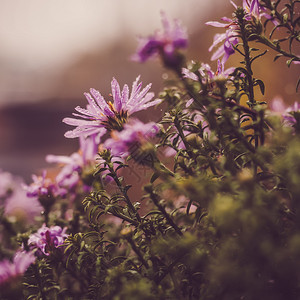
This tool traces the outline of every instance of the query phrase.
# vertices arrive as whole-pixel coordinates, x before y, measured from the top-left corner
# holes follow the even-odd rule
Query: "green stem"
[[[109,170],[111,174],[119,189],[124,197],[125,201],[130,209],[132,211],[139,223],[141,223],[141,218],[136,209],[133,205],[128,196],[126,190],[121,183],[115,171],[114,172],[113,163],[111,162],[108,163]]]
[[[174,124],[178,132],[180,137],[183,142],[187,152],[190,158],[194,159],[193,151],[192,151],[190,146],[186,139],[181,126],[179,119],[175,115]]]
[[[248,83],[248,95],[250,103],[253,105],[255,104],[254,93],[254,89],[253,76],[252,78],[253,73],[251,67],[251,62],[250,51],[247,38],[247,33],[246,31],[244,17],[240,17],[239,20],[239,24],[244,51],[244,61],[246,68],[247,72],[246,76]]]
[[[133,250],[137,255],[144,266],[148,269],[149,267],[148,263],[147,263],[139,249],[135,244],[131,237],[128,237],[127,239],[131,246]]]
[[[175,173],[171,171],[171,170],[160,161],[158,159],[154,162],[153,167],[154,171],[155,171],[160,175],[167,175],[173,177],[175,176]]]
[[[151,189],[153,188],[147,188],[147,190],[150,194],[150,197],[153,202],[161,212],[164,216],[167,222],[173,227],[175,231],[178,235],[182,236],[182,233],[180,229],[175,223],[171,217],[167,212],[163,206],[159,203],[160,201],[160,197]]]
[[[280,48],[279,44],[276,44],[271,41],[267,38],[263,36],[256,36],[258,42],[259,42],[267,46],[277,52],[285,56],[286,57],[293,58],[294,61],[300,61],[300,57],[292,53],[288,53],[282,49]]]

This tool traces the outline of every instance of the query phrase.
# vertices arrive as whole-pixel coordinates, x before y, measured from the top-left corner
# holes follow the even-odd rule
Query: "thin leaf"
[[[262,80],[257,79],[255,82],[258,86],[259,85],[261,93],[262,93],[263,96],[265,92],[265,86]]]

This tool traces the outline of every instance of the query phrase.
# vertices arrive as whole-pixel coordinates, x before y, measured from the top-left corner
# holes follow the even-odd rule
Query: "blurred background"
[[[130,61],[130,56],[135,52],[138,36],[148,36],[161,27],[160,14],[161,9],[172,19],[177,17],[187,29],[189,36],[189,47],[186,52],[188,58],[209,63],[211,54],[207,51],[212,42],[214,34],[221,31],[203,24],[210,20],[218,20],[223,16],[231,16],[232,7],[229,1],[219,0],[115,0],[111,1],[103,0],[54,0],[50,1],[36,0],[0,0],[0,39],[1,43],[0,54],[0,169],[22,176],[28,181],[33,173],[39,173],[46,165],[45,158],[46,154],[68,155],[77,150],[79,141],[64,138],[64,132],[71,128],[60,121],[65,117],[71,115],[77,105],[84,107],[87,103],[83,93],[92,87],[100,91],[105,98],[110,92],[110,81],[114,75],[121,85],[128,82],[129,86],[140,73],[144,85],[152,81],[152,89],[157,95],[163,87],[163,79],[167,76],[159,61],[151,61],[141,64]],[[288,70],[284,59],[273,65],[273,53],[269,53],[255,65],[255,77],[264,79],[266,86],[266,93],[261,100],[271,101],[275,96],[281,96],[287,104],[300,99],[295,90],[299,66],[293,65]],[[241,58],[237,56],[229,59],[226,67],[237,64]],[[212,69],[216,69],[216,62],[211,62]]]

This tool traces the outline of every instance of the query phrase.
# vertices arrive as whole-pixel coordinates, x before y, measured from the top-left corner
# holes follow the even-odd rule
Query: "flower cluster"
[[[60,226],[55,226],[47,227],[44,223],[43,226],[35,233],[29,236],[28,243],[29,246],[31,250],[32,250],[36,249],[38,255],[44,255],[49,256],[56,249],[63,244],[65,239],[68,235],[66,233],[67,228],[62,229]]]

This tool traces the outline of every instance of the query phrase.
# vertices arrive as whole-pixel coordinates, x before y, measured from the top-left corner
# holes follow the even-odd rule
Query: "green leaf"
[[[261,93],[262,93],[263,96],[265,92],[265,87],[263,81],[258,79],[254,81],[256,82],[255,83],[258,85],[259,85]]]
[[[159,179],[159,173],[155,172],[152,176],[150,180],[150,183],[153,183],[158,177]]]
[[[288,67],[290,67],[291,64],[294,60],[294,58],[290,58],[292,59],[287,60],[287,62],[286,62]]]
[[[193,201],[191,200],[190,200],[187,206],[186,210],[186,214],[189,215],[189,212]]]

